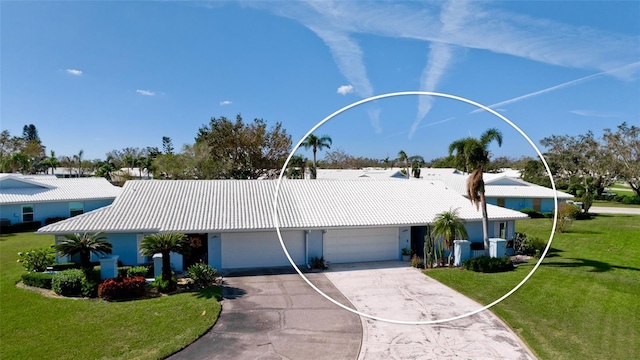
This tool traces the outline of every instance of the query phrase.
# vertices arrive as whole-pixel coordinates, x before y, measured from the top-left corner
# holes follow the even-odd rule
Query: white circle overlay
[[[549,250],[555,233],[558,209],[558,201],[555,183],[551,175],[551,171],[545,158],[531,139],[516,125],[504,116],[484,105],[468,99],[450,94],[424,91],[405,91],[382,94],[363,99],[346,106],[334,112],[319,122],[313,127],[300,139],[287,158],[282,168],[275,188],[273,206],[273,222],[282,248],[289,262],[306,283],[318,293],[336,305],[346,310],[363,317],[390,323],[409,325],[427,325],[443,323],[460,319],[470,316],[490,308],[505,299],[516,291],[531,277],[541,264]],[[473,311],[449,318],[421,321],[410,321],[390,319],[370,315],[344,305],[335,300],[316,287],[300,270],[291,257],[285,245],[281,234],[278,207],[278,199],[282,180],[289,161],[305,139],[322,125],[336,116],[350,109],[369,102],[390,97],[407,96],[415,96],[432,96],[452,99],[473,105],[494,115],[510,125],[525,138],[534,149],[542,161],[549,176],[554,192],[554,199],[555,207],[552,230],[546,246],[538,261],[533,268],[520,283],[503,296],[487,305]]]

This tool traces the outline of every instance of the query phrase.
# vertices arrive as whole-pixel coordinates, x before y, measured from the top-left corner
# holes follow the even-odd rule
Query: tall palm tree
[[[502,143],[502,133],[496,128],[487,129],[481,136],[479,140],[472,137],[457,140],[450,144],[449,149],[450,156],[455,152],[459,163],[464,163],[466,173],[473,169],[467,180],[467,194],[471,202],[482,209],[483,238],[484,242],[485,253],[489,252],[488,218],[483,177],[483,168],[490,162],[490,153],[488,149],[489,144],[495,140],[500,147]]]
[[[398,153],[398,157],[397,161],[405,164],[405,174],[407,177],[408,178],[410,177],[409,170],[409,158],[405,151],[401,150]]]
[[[50,156],[45,158],[42,163],[47,168],[47,172],[48,174],[48,169],[51,169],[51,174],[53,175],[55,170],[59,165],[60,167],[60,162],[56,156],[55,157],[55,153],[52,149],[50,152]]]
[[[312,148],[313,154],[313,168],[311,174],[311,179],[316,179],[317,175],[317,171],[316,154],[317,150],[321,150],[324,148],[330,149],[330,145],[332,145],[332,139],[328,135],[324,135],[319,137],[311,133],[303,142],[301,145],[307,149]]]
[[[172,277],[170,265],[170,253],[173,252],[181,254],[188,254],[190,250],[190,244],[186,235],[182,233],[159,233],[145,236],[140,245],[142,254],[146,256],[152,256],[157,253],[162,254],[162,279],[165,281],[170,281]]]
[[[447,211],[437,214],[433,226],[431,234],[434,237],[442,237],[445,249],[450,250],[448,263],[451,264],[454,242],[457,239],[466,239],[468,236],[464,222],[458,215],[458,209]]]
[[[85,269],[91,268],[91,254],[101,255],[112,254],[112,246],[102,234],[102,231],[94,234],[85,233],[81,234],[78,233],[70,235],[65,235],[66,240],[64,240],[56,245],[56,251],[64,256],[73,256],[79,253],[82,267]]]
[[[78,154],[74,155],[73,154],[74,161],[77,161],[78,169],[77,177],[79,178],[81,176],[82,170],[82,160],[84,152],[82,149],[81,149]]]

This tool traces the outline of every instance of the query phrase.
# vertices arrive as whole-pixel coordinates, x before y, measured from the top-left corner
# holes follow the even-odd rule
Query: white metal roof
[[[363,169],[317,169],[317,179],[344,180],[352,180],[359,179],[357,180],[376,179],[402,179],[406,180],[408,178],[403,174],[402,174],[398,168],[393,169],[393,168],[386,169],[380,168],[367,168]]]
[[[78,178],[62,179],[49,176],[22,176],[21,175],[4,175],[0,177],[0,204],[21,204],[48,202],[67,201],[77,201],[107,199],[114,199],[123,189],[113,185],[103,178]]]
[[[273,229],[273,203],[276,180],[131,180],[126,182],[122,193],[112,205],[41,228],[40,233],[94,232],[98,231],[115,232],[171,231],[194,232],[232,231]],[[284,228],[308,229],[312,228],[384,226],[425,224],[432,221],[437,214],[452,209],[459,209],[459,215],[464,219],[473,221],[481,219],[481,214],[469,200],[450,190],[438,182],[385,180],[371,181],[349,180],[284,180],[282,184],[279,202],[280,225]],[[489,219],[512,219],[527,218],[526,214],[488,204]]]

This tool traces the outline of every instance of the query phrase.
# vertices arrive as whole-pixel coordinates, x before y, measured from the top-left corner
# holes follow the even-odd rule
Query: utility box
[[[466,240],[454,240],[454,266],[460,267],[464,261],[469,259],[471,254],[470,245],[470,241]]]
[[[106,256],[100,259],[100,274],[101,280],[115,278],[118,276],[118,261],[119,255],[112,255],[110,256]]]
[[[506,254],[506,245],[507,241],[505,239],[497,238],[490,238],[489,241],[489,256],[492,258],[500,258],[505,256]]]

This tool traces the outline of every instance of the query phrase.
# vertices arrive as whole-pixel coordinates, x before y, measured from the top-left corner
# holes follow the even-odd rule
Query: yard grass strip
[[[555,235],[551,251],[531,279],[512,295],[491,309],[520,335],[540,359],[597,359],[601,358],[632,359],[640,358],[640,282],[640,216],[626,215],[601,215],[591,220],[574,221],[568,232]],[[485,274],[462,270],[448,270],[426,271],[427,275],[484,304],[488,304],[512,289],[531,269],[535,263],[531,261],[508,273]],[[518,220],[516,226],[517,231],[545,239],[549,237],[551,224],[548,219]]]
[[[187,293],[142,300],[119,302],[106,302],[99,300],[87,300],[60,298],[49,298],[14,286],[26,271],[17,261],[17,252],[53,245],[53,236],[42,236],[31,233],[1,234],[0,242],[0,359],[70,358],[90,359],[161,359],[186,346],[206,332],[217,320],[221,307],[216,297],[220,297],[220,290]]]

